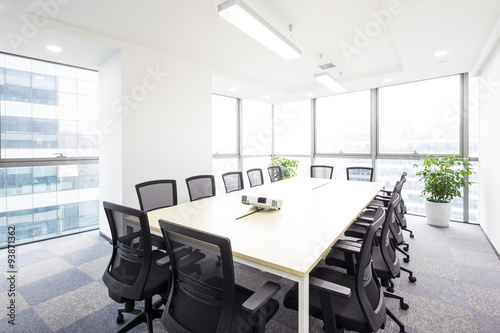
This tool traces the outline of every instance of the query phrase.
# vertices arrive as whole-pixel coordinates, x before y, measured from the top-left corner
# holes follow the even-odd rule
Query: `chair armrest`
[[[332,249],[335,249],[352,254],[359,254],[361,248],[361,244],[356,242],[354,242],[348,241],[350,242],[340,240],[335,243],[332,247]]]
[[[351,297],[352,293],[350,288],[337,284],[311,276],[309,279],[310,285],[310,286],[331,294],[345,298],[347,298]]]
[[[247,312],[254,313],[258,310],[278,292],[282,288],[279,284],[269,281],[261,287],[250,297],[242,304],[242,308]]]
[[[360,226],[366,228],[367,228],[372,224],[369,222],[363,221],[359,220],[361,221],[357,221],[353,222],[353,225]]]

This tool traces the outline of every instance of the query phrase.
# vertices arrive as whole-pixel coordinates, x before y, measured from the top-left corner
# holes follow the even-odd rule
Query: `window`
[[[307,100],[293,103],[279,104],[274,106],[274,134],[275,140],[274,155],[311,155],[311,102]]]
[[[213,113],[212,120],[212,126],[213,130],[212,135],[212,144],[213,154],[218,155],[236,155],[238,151],[237,137],[238,137],[237,131],[238,127],[238,99],[216,95],[212,95],[212,109]]]
[[[272,126],[272,105],[266,103],[244,100],[242,102],[242,155],[246,158],[272,154],[273,131]]]
[[[370,126],[371,122],[370,99],[370,91],[352,93],[323,98],[316,99],[316,154],[358,153],[370,153]]]
[[[99,223],[98,126],[98,75],[95,71],[5,54],[0,54],[0,157],[0,247],[6,246],[5,229],[10,226],[16,226],[16,242],[28,242],[58,235],[97,227]],[[59,160],[56,155],[63,155],[64,159]]]
[[[460,152],[460,75],[447,77],[388,87],[379,89],[379,154],[410,154],[415,152],[419,154],[456,154]]]

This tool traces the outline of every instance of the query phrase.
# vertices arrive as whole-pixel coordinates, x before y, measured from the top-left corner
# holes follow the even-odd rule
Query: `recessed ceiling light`
[[[446,50],[442,50],[437,52],[433,55],[436,57],[440,57],[444,56],[448,54],[448,51]]]
[[[229,90],[234,92],[235,91],[239,90],[235,87],[230,87]]]
[[[264,95],[263,98],[266,99],[270,99],[270,96],[268,95]]]
[[[45,48],[47,48],[47,50],[54,52],[61,52],[61,48],[55,45],[49,45]]]
[[[387,78],[383,80],[383,83],[391,83],[392,81],[392,79],[391,78]]]
[[[310,97],[314,97],[314,93],[309,93],[305,96]]]

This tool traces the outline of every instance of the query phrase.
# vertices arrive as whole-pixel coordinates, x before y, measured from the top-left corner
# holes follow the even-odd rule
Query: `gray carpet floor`
[[[408,215],[408,225],[415,233],[415,238],[405,237],[410,246],[411,261],[403,266],[413,270],[417,279],[417,283],[410,283],[405,272],[396,282],[396,293],[402,295],[410,306],[409,310],[400,310],[396,300],[388,300],[387,304],[405,324],[408,332],[454,332],[500,332],[500,260],[479,226],[452,222],[449,228],[443,229],[427,226],[424,218]],[[17,268],[15,297],[8,295],[9,286],[6,248],[0,251],[0,266],[3,277],[0,281],[0,293],[1,309],[0,332],[42,333],[47,332],[113,332],[119,327],[115,321],[118,305],[109,298],[101,277],[109,258],[111,248],[108,242],[99,236],[97,230],[16,247]],[[294,282],[235,263],[237,283],[253,289],[270,280],[278,283],[283,287],[276,297],[280,302],[280,310],[266,328],[268,333],[292,333],[297,331],[297,313],[282,306],[283,296]],[[15,300],[15,325],[8,324],[7,308],[11,299]],[[322,322],[311,318],[310,323],[310,332],[322,332]],[[399,332],[398,327],[388,318],[386,329],[380,332]],[[155,332],[166,332],[160,321],[155,320]],[[146,332],[145,325],[141,325],[132,332]]]

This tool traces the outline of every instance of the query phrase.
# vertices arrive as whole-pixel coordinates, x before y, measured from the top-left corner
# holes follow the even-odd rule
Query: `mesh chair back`
[[[373,223],[369,226],[365,235],[356,266],[355,287],[360,306],[364,314],[368,324],[373,332],[377,331],[385,321],[386,314],[385,307],[385,301],[380,281],[377,277],[372,262],[372,257],[371,255],[374,243],[376,233],[381,228],[385,218],[385,210],[382,208],[378,208],[375,215]]]
[[[252,187],[259,186],[264,184],[263,175],[262,169],[258,168],[254,168],[256,169],[251,169],[247,170],[247,173],[249,181],[250,187]]]
[[[373,180],[373,174],[374,169],[369,167],[347,167],[346,170],[347,180],[362,181],[372,182]]]
[[[267,168],[271,182],[279,181],[283,179],[282,174],[281,167],[279,166],[271,166]]]
[[[112,239],[113,250],[110,261],[103,276],[103,280],[109,290],[110,297],[116,301],[122,303],[124,298],[136,300],[140,299],[150,269],[152,256],[151,243],[148,220],[145,212],[127,207],[107,202],[103,202],[104,209],[109,223]]]
[[[164,179],[160,180],[155,180],[141,183],[136,185],[136,190],[141,210],[148,212],[152,210],[177,205],[177,188],[175,180],[169,180]]]
[[[168,332],[189,332],[193,333],[216,332],[230,332],[234,299],[234,290],[235,286],[232,253],[229,239],[172,223],[160,219],[159,224],[167,244],[167,251],[172,259],[171,264],[173,276],[171,291],[161,320]],[[193,250],[187,255],[178,255],[172,251],[171,243],[178,243]]]
[[[238,171],[239,172],[230,172],[222,174],[222,177],[226,191],[226,193],[229,193],[235,191],[244,189],[243,179],[242,172]]]
[[[332,179],[333,172],[334,168],[333,166],[319,165],[311,165],[310,170],[311,179],[312,178],[317,178]]]
[[[194,176],[186,179],[186,183],[187,185],[190,198],[190,201],[198,200],[209,197],[215,196],[215,179],[213,175],[200,175],[198,176]]]
[[[390,228],[392,236],[396,244],[400,244],[404,242],[404,237],[402,231],[403,222],[406,227],[406,218],[402,212],[400,202],[400,200],[398,204],[394,209],[395,221],[398,223],[392,223]],[[397,181],[392,193],[397,194],[400,199],[401,197],[401,191],[403,186],[403,182]]]
[[[381,230],[381,237],[379,245],[383,260],[386,264],[387,270],[392,278],[399,276],[400,272],[400,267],[399,258],[396,252],[396,247],[393,241],[391,241],[392,234],[391,233],[391,224],[396,224],[396,208],[399,207],[400,197],[398,193],[393,193],[390,200],[389,205],[386,211],[386,217]]]

